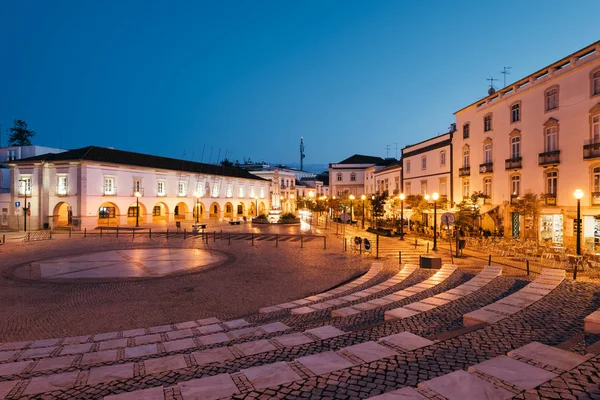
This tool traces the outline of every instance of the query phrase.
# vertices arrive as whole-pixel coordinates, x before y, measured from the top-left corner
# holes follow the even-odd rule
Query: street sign
[[[448,225],[454,224],[455,220],[455,218],[454,214],[450,213],[447,212],[442,215],[441,220],[442,223]]]
[[[15,213],[15,215],[21,215],[22,210],[20,206],[16,207],[14,211]]]
[[[342,213],[340,218],[343,223],[347,223],[350,219],[350,215],[349,214],[344,212],[345,213]]]
[[[20,203],[21,202],[17,201],[14,203],[15,207],[20,207]]]

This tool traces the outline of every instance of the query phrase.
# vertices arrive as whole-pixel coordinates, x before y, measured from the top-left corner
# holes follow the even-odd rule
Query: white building
[[[455,178],[454,194],[456,202],[478,190],[490,196],[490,209],[498,208],[497,228],[504,229],[504,235],[533,237],[556,243],[574,244],[574,220],[576,216],[576,201],[573,194],[577,188],[585,191],[582,201],[583,235],[588,245],[600,242],[600,42],[596,42],[456,112],[457,133],[454,140]],[[545,201],[540,221],[530,221],[515,213],[510,204],[526,193],[544,195]],[[540,230],[534,232],[536,225]]]
[[[373,194],[381,194],[385,192],[387,193],[389,197],[396,196],[400,194],[402,167],[402,163],[397,160],[386,160],[386,162],[390,162],[389,165],[375,165],[366,169],[365,186],[365,194],[369,197]]]
[[[270,182],[238,168],[218,166],[99,147],[91,146],[56,154],[48,154],[7,162],[11,168],[9,224],[12,229],[17,228],[17,218],[14,214],[14,201],[30,205],[29,227],[40,230],[46,224],[52,226],[71,225],[74,229],[93,228],[100,226],[136,226],[136,214],[139,225],[160,224],[164,225],[177,221],[194,222],[197,216],[199,220],[229,220],[256,215],[256,208],[261,214],[269,208]]]
[[[453,163],[452,158],[452,142],[454,131],[450,132],[425,140],[416,144],[407,146],[402,149],[402,154],[403,170],[402,168],[404,193],[406,196],[431,194],[437,192],[442,200],[447,200],[450,206],[453,202],[452,190],[453,186],[452,167]]]
[[[294,172],[283,168],[266,166],[262,169],[258,170],[248,170],[252,174],[271,181],[271,207],[276,210],[280,210],[287,213],[287,212],[294,213],[296,209],[296,188],[295,184],[296,176]]]
[[[329,164],[329,180],[330,192],[332,196],[343,197],[352,194],[357,198],[366,193],[365,186],[365,170],[377,164],[384,163],[384,158],[356,154],[338,163],[333,163]]]

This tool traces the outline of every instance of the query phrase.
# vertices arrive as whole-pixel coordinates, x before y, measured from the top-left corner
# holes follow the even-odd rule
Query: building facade
[[[356,154],[338,163],[333,163],[329,164],[329,184],[331,196],[342,197],[352,195],[358,197],[366,193],[365,186],[365,170],[375,165],[385,163],[383,158]]]
[[[454,203],[452,170],[453,164],[452,152],[453,146],[453,138],[454,132],[452,131],[415,144],[407,146],[402,149],[402,159],[403,167],[402,171],[403,181],[403,192],[406,196],[432,194],[436,191],[442,200],[446,201],[450,205]]]
[[[499,213],[494,225],[506,235],[537,238],[543,241],[569,245],[574,243],[574,221],[576,217],[576,200],[573,195],[576,189],[583,189],[582,209],[584,242],[592,246],[600,242],[600,41],[566,57],[456,112],[457,130],[454,141],[454,196],[457,202],[476,192],[483,192],[489,204],[488,208]],[[536,194],[544,199],[540,220],[532,221],[517,214],[513,205],[526,193]]]
[[[91,229],[100,226],[130,226],[150,224],[166,225],[175,221],[216,220],[233,220],[265,212],[270,208],[270,182],[238,168],[219,166],[91,146],[56,154],[48,154],[7,162],[11,168],[9,225],[13,229],[17,229],[19,222],[14,212],[15,201],[30,209],[29,224],[32,230],[47,227],[70,226],[74,229]]]

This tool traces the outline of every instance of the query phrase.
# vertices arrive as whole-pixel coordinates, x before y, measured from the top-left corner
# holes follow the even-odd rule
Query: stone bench
[[[543,268],[539,277],[519,291],[496,302],[474,311],[467,314],[463,315],[463,325],[467,327],[483,323],[495,323],[507,317],[528,307],[541,299],[547,295],[559,285],[565,278],[565,270]]]

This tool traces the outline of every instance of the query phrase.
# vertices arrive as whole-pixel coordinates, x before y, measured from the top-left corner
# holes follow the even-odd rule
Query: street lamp
[[[577,218],[575,222],[577,227],[576,232],[577,236],[576,243],[576,251],[577,255],[581,255],[581,242],[580,238],[581,234],[581,218],[580,201],[584,194],[581,189],[576,189],[573,195],[577,200]],[[576,279],[576,275],[577,269],[575,265],[574,274],[574,279]]]
[[[350,193],[349,198],[351,202],[351,221],[355,220],[354,219],[353,212],[353,201],[355,198],[355,197],[352,193],[351,195]]]
[[[404,216],[403,210],[404,204],[405,196],[402,192],[399,196],[400,202],[401,200],[401,214],[400,233],[400,240],[404,240],[403,224]]]
[[[199,192],[195,192],[194,195],[196,198],[196,225],[200,224],[199,223],[199,200],[200,194]]]
[[[23,186],[24,204],[23,208],[24,220],[24,232],[28,231],[27,230],[27,214],[30,208],[28,205],[27,200],[27,180],[21,179],[19,181],[22,185]]]
[[[364,223],[364,219],[365,203],[366,197],[363,193],[363,195],[361,195],[362,205],[362,229],[364,229],[365,228]]]
[[[255,213],[255,217],[258,217],[258,196],[255,196],[255,206],[256,204]]]
[[[436,191],[432,194],[432,198],[434,203],[434,239],[432,251],[437,251],[437,200],[439,199],[439,195]]]
[[[139,227],[139,198],[141,195],[142,194],[138,191],[135,192],[136,202],[136,227]]]
[[[377,228],[377,221],[374,215],[374,205],[375,195],[372,195],[371,198],[371,225],[375,227],[376,230]],[[373,223],[374,222],[376,223]]]

